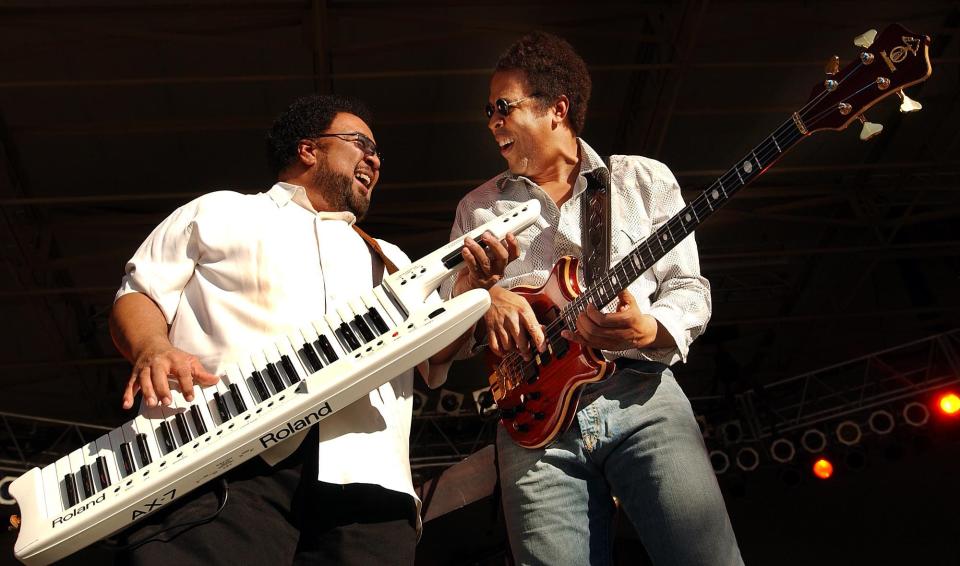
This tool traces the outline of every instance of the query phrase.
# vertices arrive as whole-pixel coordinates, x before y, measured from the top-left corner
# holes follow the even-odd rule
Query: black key
[[[192,440],[192,435],[188,425],[185,413],[181,412],[175,415],[175,420],[182,442],[186,443]]]
[[[258,395],[261,401],[266,400],[270,395],[265,382],[261,374],[256,370],[254,370],[250,377],[254,384]]]
[[[79,498],[75,479],[72,473],[64,476],[64,480],[65,484],[68,501],[68,506],[72,507],[79,502]]]
[[[173,437],[173,432],[168,421],[165,420],[161,422],[160,427],[161,438],[163,443],[164,452],[169,453],[177,449],[177,445]]]
[[[244,413],[247,409],[245,403],[238,387],[236,383],[230,383],[229,386],[230,393],[235,405],[238,409],[238,413]]]
[[[89,466],[86,465],[82,466],[80,471],[81,479],[81,485],[85,499],[94,495],[96,491],[94,486],[91,472]]]
[[[309,370],[313,373],[320,370],[323,366],[322,362],[314,348],[311,344],[304,344],[302,349],[300,351],[300,356],[307,366]]]
[[[285,374],[286,374],[291,385],[300,381],[300,377],[297,372],[289,357],[285,353],[281,358],[280,362]]]
[[[332,363],[338,359],[337,355],[329,340],[326,336],[321,335],[314,344],[323,352],[327,359],[328,363]]]
[[[276,391],[282,391],[285,387],[279,370],[274,363],[268,362],[266,366],[266,371]]]
[[[228,406],[225,399],[218,393],[216,391],[213,395],[218,412],[222,423],[228,421],[231,417]]]
[[[375,336],[373,332],[362,317],[361,315],[356,315],[353,321],[361,335],[364,339],[364,342],[367,343],[373,340]]]
[[[130,443],[123,443],[120,448],[125,474],[128,475],[132,474],[136,469],[136,465],[131,448]]]
[[[351,351],[360,348],[361,345],[358,339],[352,330],[347,323],[343,323],[339,328],[339,331],[349,346]]]
[[[190,409],[192,419],[197,430],[198,434],[202,435],[206,433],[207,429],[203,418],[202,413],[198,406],[194,405]]]
[[[105,488],[110,486],[111,484],[109,469],[106,458],[103,456],[99,456],[96,461],[97,469],[101,485]]]
[[[152,461],[152,457],[150,452],[146,434],[140,433],[136,435],[136,439],[138,450],[144,465],[149,465]]]
[[[383,334],[389,331],[389,327],[379,313],[376,308],[372,308],[369,312],[370,318],[379,334]]]

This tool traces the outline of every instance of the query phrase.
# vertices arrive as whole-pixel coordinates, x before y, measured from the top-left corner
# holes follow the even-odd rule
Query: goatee
[[[331,170],[325,166],[321,165],[315,174],[314,180],[315,186],[319,188],[325,200],[333,209],[352,212],[355,216],[358,223],[365,217],[370,204],[369,199],[353,190],[354,178]]]

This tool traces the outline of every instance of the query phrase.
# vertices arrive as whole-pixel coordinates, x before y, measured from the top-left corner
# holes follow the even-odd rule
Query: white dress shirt
[[[504,172],[470,192],[460,201],[450,240],[461,239],[463,234],[479,226],[521,202],[536,198],[541,204],[541,216],[535,224],[517,235],[521,256],[506,267],[505,276],[498,284],[507,288],[523,285],[537,287],[545,283],[553,266],[560,257],[570,255],[581,258],[581,198],[586,188],[585,173],[607,165],[587,143],[578,138],[581,161],[579,173],[571,197],[560,207],[535,183],[528,178]],[[676,342],[676,348],[651,349],[604,352],[606,358],[626,357],[656,361],[670,365],[678,361],[685,361],[690,344],[705,328],[711,313],[710,283],[701,275],[695,237],[691,234],[628,287],[642,312],[649,314],[659,321]],[[614,265],[684,206],[679,186],[674,176],[663,163],[639,156],[613,155],[611,159],[611,239],[610,266]],[[441,295],[449,297],[453,288],[449,280],[442,286]],[[618,303],[615,299],[606,311],[611,312]]]
[[[315,212],[302,187],[279,182],[266,193],[247,195],[226,191],[209,193],[177,209],[154,230],[126,265],[126,274],[116,298],[131,292],[141,292],[157,302],[170,326],[169,337],[175,347],[197,356],[205,368],[218,375],[226,365],[268,345],[275,339],[316,320],[342,302],[373,286],[372,251],[351,227],[355,219],[351,212]],[[320,421],[319,480],[336,484],[367,483],[416,496],[412,485],[408,451],[412,408],[413,369],[372,391],[368,396]],[[272,465],[292,453],[300,442],[293,440],[278,445],[260,455]],[[385,255],[401,268],[411,261],[397,246],[379,240]]]

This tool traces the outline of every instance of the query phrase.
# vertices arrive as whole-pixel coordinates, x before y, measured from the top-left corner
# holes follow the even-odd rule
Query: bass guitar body
[[[501,423],[515,443],[526,448],[541,448],[549,444],[570,425],[578,407],[579,398],[584,385],[602,380],[614,371],[615,366],[604,359],[599,350],[584,348],[557,335],[548,336],[546,351],[535,355],[531,362],[526,362],[518,355],[512,354],[503,359],[490,353],[487,362],[493,368],[489,380],[494,398],[500,410]],[[546,283],[540,287],[518,286],[510,290],[520,295],[530,304],[539,321],[544,325],[556,324],[566,306],[580,294],[577,272],[578,259],[566,255],[555,264]]]

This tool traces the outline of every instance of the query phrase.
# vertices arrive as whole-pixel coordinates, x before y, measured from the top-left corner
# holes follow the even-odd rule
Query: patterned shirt
[[[539,286],[545,283],[553,266],[560,257],[570,255],[581,258],[581,199],[586,188],[585,174],[606,165],[596,152],[585,142],[578,138],[581,160],[580,169],[571,198],[560,207],[535,183],[528,178],[504,172],[470,192],[460,201],[451,233],[451,242],[521,202],[536,198],[542,206],[541,216],[537,223],[517,235],[521,250],[519,258],[508,265],[500,285],[508,288],[520,285]],[[686,359],[690,344],[703,332],[711,314],[710,283],[701,275],[695,237],[691,234],[628,287],[642,311],[656,318],[676,342],[676,348],[638,349],[616,352],[604,352],[605,358],[627,357],[661,362],[669,365]],[[655,230],[684,207],[679,185],[670,170],[661,162],[638,156],[613,155],[611,159],[611,242],[610,265],[614,265]],[[448,298],[452,291],[452,280],[442,286],[441,294]],[[612,312],[618,303],[615,299],[604,311]]]

